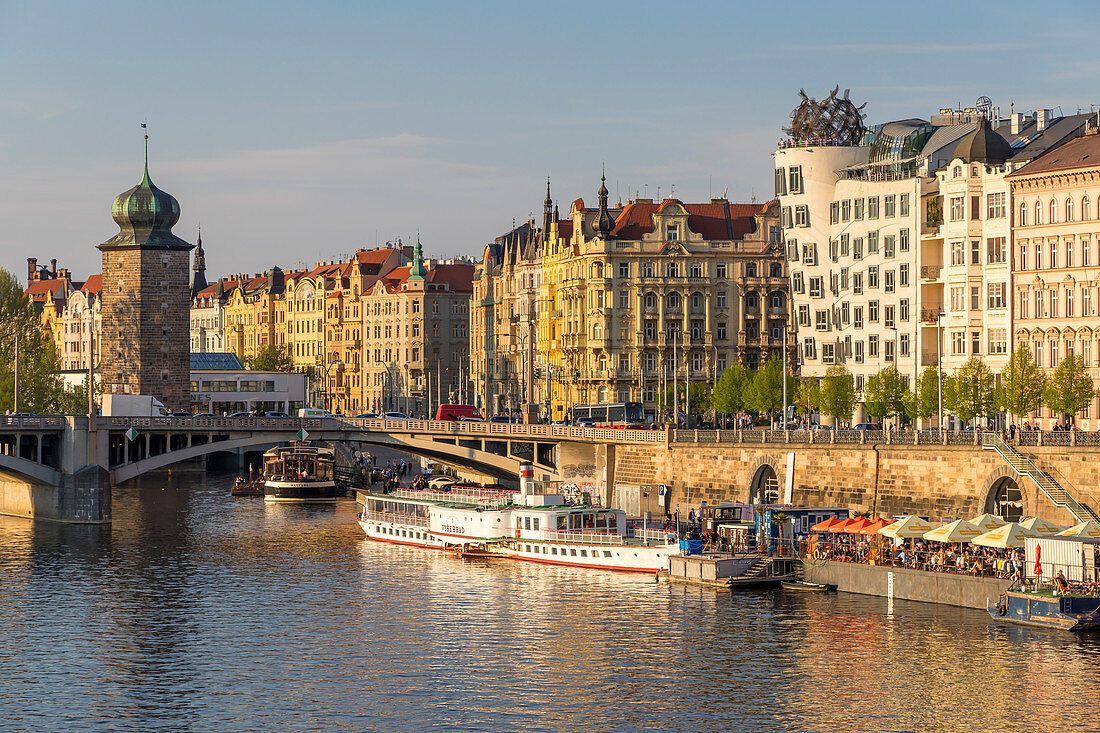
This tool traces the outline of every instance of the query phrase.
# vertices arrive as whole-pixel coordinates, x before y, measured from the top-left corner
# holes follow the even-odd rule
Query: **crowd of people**
[[[892,539],[880,536],[817,533],[815,539],[810,542],[809,555],[814,558],[838,561],[898,567],[936,572],[945,572],[983,577],[1015,578],[1023,579],[1024,558],[1023,549],[1000,549],[971,545],[966,543],[944,544],[921,539],[907,540],[895,547]]]

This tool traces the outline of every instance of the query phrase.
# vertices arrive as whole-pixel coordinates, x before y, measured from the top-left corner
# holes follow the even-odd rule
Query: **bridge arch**
[[[753,504],[774,503],[779,503],[781,496],[781,485],[779,481],[780,470],[773,458],[762,456],[755,460],[749,471],[750,480],[748,490],[749,502]]]
[[[984,497],[984,511],[1004,518],[1009,521],[1018,521],[1025,515],[1026,503],[1026,498],[1020,484],[1020,477],[1013,471],[1004,466],[995,470],[987,477],[980,495]]]

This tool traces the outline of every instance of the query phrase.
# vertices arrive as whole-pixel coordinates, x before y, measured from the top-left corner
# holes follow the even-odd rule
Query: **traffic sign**
[[[131,426],[125,433],[127,440],[132,442],[134,440],[138,437],[139,433],[135,428]]]
[[[309,433],[304,429],[306,428],[301,428],[296,434],[298,441],[305,441],[309,437]]]

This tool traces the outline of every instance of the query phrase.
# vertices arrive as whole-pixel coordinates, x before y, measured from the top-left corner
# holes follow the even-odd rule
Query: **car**
[[[290,416],[288,413],[280,411],[268,411],[264,416],[271,418],[289,418]]]
[[[510,415],[498,415],[490,418],[487,422],[496,423],[519,423],[520,420]]]
[[[574,424],[578,427],[591,428],[595,427],[595,422],[589,419],[578,419]]]
[[[228,415],[227,417],[231,419],[251,418],[254,417],[253,413],[245,411],[240,412],[236,412]]]
[[[377,413],[371,413],[362,413],[355,416],[355,418],[360,419],[376,419],[379,417]]]
[[[469,416],[465,416],[458,418],[458,421],[465,422],[486,422],[483,418],[479,417]]]
[[[332,417],[331,413],[326,410],[319,408],[300,408],[298,411],[298,418]]]
[[[174,411],[168,413],[167,417],[188,418],[193,417],[192,413],[188,412],[180,411]]]
[[[379,417],[386,419],[410,419],[405,413],[393,411],[388,412],[383,412]]]
[[[853,425],[852,429],[859,431],[882,431],[882,425],[877,423],[860,423]]]
[[[440,421],[446,420],[450,421],[459,420],[464,417],[481,417],[481,414],[475,405],[461,404],[440,404],[436,410],[435,420]]]
[[[216,413],[210,412],[205,412],[201,413],[198,413],[190,416],[196,418],[213,418],[220,417]]]
[[[436,476],[428,481],[428,486],[431,488],[440,488],[458,483],[458,479],[448,476]]]

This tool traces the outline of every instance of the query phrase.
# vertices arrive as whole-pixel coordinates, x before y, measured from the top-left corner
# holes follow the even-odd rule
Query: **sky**
[[[79,279],[100,271],[98,245],[118,232],[109,214],[112,200],[142,176],[142,122],[148,122],[150,167],[153,182],[179,199],[182,215],[174,233],[193,242],[201,225],[209,277],[309,265],[397,239],[421,238],[426,256],[480,255],[484,244],[530,216],[540,219],[547,175],[563,213],[578,196],[593,205],[604,165],[613,203],[640,195],[702,202],[725,191],[732,201],[767,200],[772,192],[771,155],[802,89],[820,99],[837,84],[865,107],[868,123],[923,116],[988,95],[1002,110],[1100,108],[1100,64],[1094,51],[1099,21],[1091,2],[1002,3],[734,2],[323,2],[16,2],[0,0],[0,266],[24,278],[27,258],[56,259]]]

